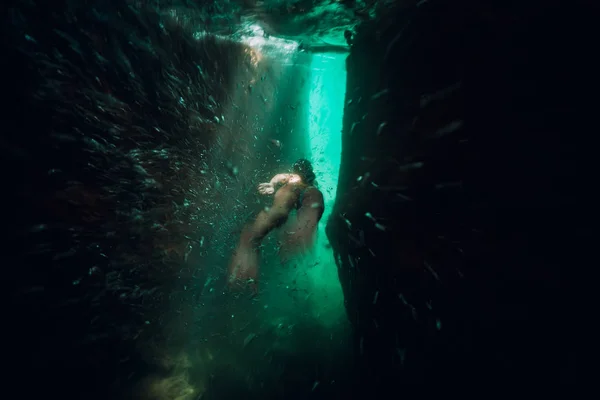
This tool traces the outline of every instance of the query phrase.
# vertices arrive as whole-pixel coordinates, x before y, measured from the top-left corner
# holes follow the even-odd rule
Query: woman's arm
[[[277,185],[278,184],[284,184],[288,182],[290,178],[291,174],[278,174],[274,176],[269,183],[273,186]]]
[[[273,194],[275,191],[275,187],[276,185],[288,183],[293,175],[294,174],[277,174],[267,183],[262,183],[258,185],[258,189],[259,193],[264,194]]]

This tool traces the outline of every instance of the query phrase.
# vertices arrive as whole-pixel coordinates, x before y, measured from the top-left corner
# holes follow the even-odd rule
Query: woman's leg
[[[258,247],[266,235],[275,228],[281,226],[286,220],[289,214],[290,210],[275,204],[274,206],[267,210],[262,210],[257,216],[254,222],[246,227],[242,233],[242,238],[247,241],[247,243],[253,246]]]
[[[324,212],[324,201],[322,193],[316,187],[310,187],[305,190],[301,206],[297,213],[297,217],[293,224],[288,227],[288,232],[287,236],[282,242],[282,247],[280,251],[281,258],[284,262],[295,255],[300,254],[309,250],[313,247],[318,224]]]
[[[289,209],[275,203],[269,210],[264,210],[259,213],[253,223],[245,226],[243,230],[237,247],[233,255],[228,271],[228,283],[231,288],[239,289],[250,288],[253,292],[257,292],[257,285],[260,244],[262,240],[270,231],[284,223],[289,213]]]
[[[304,212],[299,212],[297,218],[291,223],[287,225],[286,230],[283,234],[284,236],[281,246],[280,253],[281,260],[285,262],[297,255],[308,251],[313,247],[316,234],[317,226],[322,214],[321,210],[304,210]]]

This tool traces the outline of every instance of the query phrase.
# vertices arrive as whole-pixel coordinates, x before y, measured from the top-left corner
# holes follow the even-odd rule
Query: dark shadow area
[[[342,162],[336,207],[328,225],[328,235],[339,258],[340,278],[346,295],[348,314],[355,328],[355,348],[359,358],[362,394],[383,393],[398,383],[447,383],[467,380],[501,383],[549,381],[574,384],[577,376],[578,294],[590,254],[591,226],[584,217],[591,209],[589,184],[592,172],[587,127],[593,126],[586,86],[595,64],[587,50],[593,26],[584,10],[536,2],[514,6],[500,2],[430,1],[415,7],[399,7],[397,12],[358,29],[349,62]]]

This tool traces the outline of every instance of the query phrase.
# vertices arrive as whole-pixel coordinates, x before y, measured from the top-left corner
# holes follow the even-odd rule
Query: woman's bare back
[[[284,209],[288,214],[292,209],[296,208],[296,205],[300,199],[300,196],[302,192],[307,186],[304,184],[299,176],[296,175],[291,177],[289,181],[279,188],[275,193],[272,207],[279,208],[283,211]]]

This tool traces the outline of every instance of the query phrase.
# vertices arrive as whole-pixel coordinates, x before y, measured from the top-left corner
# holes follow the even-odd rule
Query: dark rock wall
[[[360,385],[367,394],[400,383],[433,383],[472,380],[505,382],[547,380],[572,383],[576,375],[577,300],[572,285],[584,273],[591,229],[584,217],[589,210],[590,139],[586,133],[593,114],[585,100],[585,78],[591,76],[593,61],[587,49],[592,28],[581,9],[535,4],[515,6],[486,2],[431,1],[402,6],[373,22],[359,25],[347,64],[348,79],[343,132],[342,162],[336,205],[326,229],[337,259],[349,317],[355,328],[355,352],[360,368]]]

